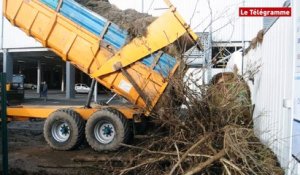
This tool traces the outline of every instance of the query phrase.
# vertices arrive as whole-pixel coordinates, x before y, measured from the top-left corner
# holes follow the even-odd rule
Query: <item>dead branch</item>
[[[166,157],[162,156],[164,157],[161,157],[157,159],[149,159],[140,164],[137,165],[126,169],[123,169],[120,173],[120,175],[122,175],[126,173],[135,169],[139,168],[148,164],[151,164],[162,160]]]
[[[203,163],[201,163],[197,166],[186,173],[184,174],[188,175],[192,175],[196,173],[201,171],[208,166],[209,166],[216,161],[220,159],[224,156],[226,155],[226,150],[224,149],[220,151],[220,152],[213,156]]]
[[[169,175],[172,175],[176,169],[181,163],[189,154],[192,151],[205,141],[210,137],[211,137],[212,134],[208,134],[203,137],[195,144],[188,150],[185,153],[173,167],[170,172]]]
[[[181,161],[180,154],[178,147],[175,141],[174,145],[176,149],[177,154],[178,156],[177,155],[178,161],[178,162]],[[180,163],[179,167],[182,173],[184,173],[184,171]]]
[[[178,156],[178,153],[176,152],[170,152],[154,151],[150,150],[143,147],[133,146],[134,145],[120,144],[123,146],[128,148],[137,149],[145,151],[150,154],[158,154],[168,156]],[[187,154],[187,156],[192,157],[203,157],[207,158],[211,156],[203,154]],[[179,154],[182,154],[182,152],[179,152]]]
[[[230,166],[234,169],[239,172],[240,175],[245,175],[245,173],[243,173],[241,169],[233,163],[228,160],[224,158],[221,158],[220,160],[221,162]]]

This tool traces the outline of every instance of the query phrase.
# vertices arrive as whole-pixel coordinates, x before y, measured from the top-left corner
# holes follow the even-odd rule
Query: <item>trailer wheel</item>
[[[74,111],[71,109],[61,109],[52,113],[47,119],[44,125],[44,135],[45,139],[50,146],[52,148],[58,150],[71,150],[77,148],[83,142],[84,138],[84,132],[85,122],[78,113]]]
[[[133,135],[132,132],[132,128],[129,121],[126,119],[122,113],[114,109],[107,108],[96,112],[88,119],[85,130],[86,136],[87,141],[92,148],[97,151],[110,151],[117,150],[121,145],[121,143],[127,143],[131,140]]]

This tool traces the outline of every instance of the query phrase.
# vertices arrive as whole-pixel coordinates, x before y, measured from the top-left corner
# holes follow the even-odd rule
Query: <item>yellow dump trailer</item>
[[[13,118],[27,118],[34,117],[47,118],[44,129],[45,138],[52,148],[63,150],[67,150],[75,148],[81,143],[85,133],[88,142],[96,151],[117,149],[122,142],[127,142],[131,136],[131,118],[142,115],[148,116],[162,95],[170,79],[180,63],[177,59],[163,52],[162,49],[184,36],[192,43],[196,43],[198,39],[172,5],[166,1],[170,9],[147,27],[147,35],[128,41],[128,33],[116,25],[89,10],[72,0],[4,0],[3,8],[4,16],[14,25],[18,27],[60,56],[64,61],[68,61],[109,89],[128,100],[133,105],[127,106],[112,106],[99,109],[88,109],[75,107],[59,109],[63,107],[54,108],[28,107],[13,107],[8,109],[8,115]]]

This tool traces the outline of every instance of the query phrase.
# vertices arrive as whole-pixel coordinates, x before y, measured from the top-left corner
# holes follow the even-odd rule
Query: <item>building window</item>
[[[227,64],[228,60],[227,58],[233,53],[236,51],[240,50],[243,47],[239,46],[228,46],[224,47],[216,46],[214,47],[212,47],[212,56],[213,68],[225,68]]]

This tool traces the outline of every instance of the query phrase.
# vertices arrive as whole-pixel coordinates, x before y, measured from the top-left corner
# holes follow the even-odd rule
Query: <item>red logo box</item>
[[[265,7],[240,7],[239,10],[239,16],[242,17],[289,17],[292,15],[292,11],[290,7],[279,7],[275,8]]]

